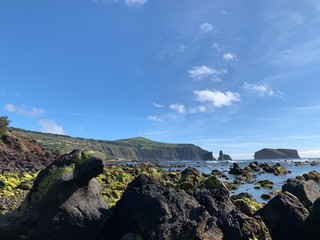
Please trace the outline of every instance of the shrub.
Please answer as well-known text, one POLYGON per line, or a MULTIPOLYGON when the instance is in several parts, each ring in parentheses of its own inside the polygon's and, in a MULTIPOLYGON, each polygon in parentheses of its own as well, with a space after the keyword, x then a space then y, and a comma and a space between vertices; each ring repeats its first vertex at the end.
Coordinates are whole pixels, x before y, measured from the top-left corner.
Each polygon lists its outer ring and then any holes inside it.
POLYGON ((7 116, 0 116, 0 137, 1 137, 7 132, 9 123, 10 123, 10 121, 7 116))

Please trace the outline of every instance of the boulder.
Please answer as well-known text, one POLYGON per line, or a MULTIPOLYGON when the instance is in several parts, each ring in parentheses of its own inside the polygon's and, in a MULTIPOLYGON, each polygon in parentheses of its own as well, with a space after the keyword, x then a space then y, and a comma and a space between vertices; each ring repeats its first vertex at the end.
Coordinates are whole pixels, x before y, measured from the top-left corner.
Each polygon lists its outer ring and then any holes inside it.
POLYGON ((209 214, 204 207, 199 204, 196 199, 185 192, 177 192, 176 189, 163 187, 157 179, 144 175, 140 175, 134 181, 130 183, 115 207, 110 222, 107 223, 104 234, 104 239, 120 239, 130 233, 141 234, 144 240, 163 239, 223 239, 222 231, 216 225, 214 220, 209 214))
POLYGON ((308 221, 307 219, 309 214, 308 211, 300 202, 295 196, 288 192, 284 192, 276 196, 272 199, 261 209, 255 213, 260 216, 267 226, 270 232, 271 236, 273 240, 281 240, 285 239, 296 240, 305 240, 308 232, 308 221))
POLYGON ((282 191, 285 192, 285 191, 289 192, 297 197, 304 206, 305 208, 310 209, 310 208, 315 201, 316 200, 320 197, 320 193, 318 184, 315 181, 311 180, 307 181, 299 180, 294 180, 290 181, 283 185, 282 187, 282 191))
POLYGON ((279 149, 265 148, 255 152, 254 157, 254 159, 281 159, 296 158, 300 158, 296 149, 279 149))
POLYGON ((253 161, 255 162, 248 163, 250 164, 243 169, 246 171, 256 171, 256 172, 260 171, 260 169, 259 165, 257 161, 253 161))
POLYGON ((320 238, 320 227, 319 229, 320 223, 320 198, 318 198, 314 203, 311 209, 310 214, 310 221, 311 229, 309 239, 314 240, 319 240, 320 238))
POLYGON ((215 219, 215 221, 223 233, 223 240, 235 240, 242 239, 240 240, 258 239, 271 240, 269 232, 266 226, 263 221, 259 218, 254 217, 250 217, 238 210, 229 198, 229 192, 224 188, 217 189, 213 191, 210 191, 206 189, 200 189, 196 188, 194 192, 194 196, 197 200, 215 219))
POLYGON ((253 216, 255 212, 262 208, 263 205, 258 202, 250 193, 244 192, 239 194, 231 196, 231 200, 236 207, 239 208, 240 211, 249 216, 253 216))
POLYGON ((101 195, 101 186, 94 177, 103 172, 103 162, 104 156, 98 152, 76 150, 69 154, 64 155, 59 159, 53 162, 45 169, 40 172, 26 198, 23 203, 15 210, 0 217, 0 233, 1 239, 28 239, 32 240, 45 239, 57 240, 60 239, 81 240, 92 239, 98 235, 102 224, 106 221, 109 216, 106 204, 101 195))
POLYGON ((241 175, 245 173, 246 172, 242 169, 240 167, 237 163, 233 163, 232 167, 230 167, 230 169, 228 173, 234 175, 241 175))
POLYGON ((197 169, 190 167, 187 168, 181 172, 181 176, 178 183, 178 188, 185 190, 191 189, 197 186, 204 178, 201 172, 200 173, 197 169))

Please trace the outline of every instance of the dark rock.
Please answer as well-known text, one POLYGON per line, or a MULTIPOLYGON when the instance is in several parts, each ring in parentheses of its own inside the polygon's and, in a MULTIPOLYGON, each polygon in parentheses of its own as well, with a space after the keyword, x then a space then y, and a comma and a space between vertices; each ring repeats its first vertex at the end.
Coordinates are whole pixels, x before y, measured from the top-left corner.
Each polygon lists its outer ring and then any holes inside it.
POLYGON ((244 174, 244 170, 240 168, 240 167, 237 163, 233 163, 232 167, 230 167, 230 169, 228 173, 234 175, 240 175, 244 174))
POLYGON ((264 188, 271 189, 273 188, 274 184, 272 181, 265 179, 267 180, 261 180, 256 183, 260 184, 260 186, 264 188))
POLYGON ((306 180, 313 180, 318 183, 320 183, 320 173, 314 170, 308 173, 303 174, 303 178, 306 180))
POLYGON ((246 171, 256 171, 256 172, 260 171, 260 169, 259 165, 257 161, 249 163, 250 164, 243 169, 246 171))
POLYGON ((281 240, 285 239, 296 240, 303 240, 307 239, 308 227, 308 223, 307 219, 309 214, 308 211, 300 202, 295 196, 287 192, 285 192, 276 196, 267 203, 262 209, 258 210, 256 214, 259 215, 266 224, 270 232, 271 236, 273 240, 281 240))
POLYGON ((217 160, 213 157, 213 153, 211 152, 206 152, 208 153, 204 153, 203 155, 203 159, 204 161, 208 161, 217 160))
POLYGON ((263 239, 267 240, 271 239, 269 232, 262 220, 258 218, 249 217, 236 208, 229 198, 229 193, 225 188, 221 188, 214 191, 210 191, 206 189, 195 189, 194 196, 197 200, 216 220, 215 220, 218 226, 223 232, 223 239, 226 240, 247 239, 245 240, 254 239, 263 239))
POLYGON ((265 163, 259 165, 265 172, 270 173, 274 173, 276 175, 283 175, 289 173, 286 168, 279 163, 275 164, 277 165, 270 166, 269 164, 265 163))
POLYGON ((318 198, 314 203, 311 209, 310 214, 310 221, 311 231, 309 239, 314 240, 319 240, 320 238, 320 227, 319 229, 320 223, 320 198, 318 198))
POLYGON ((19 208, 0 217, 0 235, 2 239, 28 239, 32 240, 43 239, 49 239, 53 240, 64 239, 84 239, 82 240, 92 239, 99 233, 101 225, 105 222, 109 215, 106 204, 101 195, 101 186, 94 177, 103 172, 103 162, 104 156, 96 152, 88 151, 74 151, 68 155, 65 155, 56 161, 52 162, 47 168, 40 172, 32 188, 24 201, 19 208))
POLYGON ((279 149, 265 148, 255 152, 254 157, 254 159, 278 159, 295 158, 300 158, 300 156, 298 154, 297 150, 293 149, 279 149))
POLYGON ((140 233, 145 240, 154 239, 222 239, 222 233, 215 223, 213 218, 209 214, 192 196, 184 192, 178 192, 172 188, 165 188, 156 180, 145 175, 140 175, 134 181, 130 183, 120 199, 117 203, 110 221, 106 226, 104 236, 108 239, 119 239, 129 233, 140 233))
POLYGON ((310 209, 310 208, 315 201, 316 200, 320 197, 320 193, 318 184, 314 181, 313 180, 305 181, 297 180, 293 180, 288 182, 282 186, 282 192, 283 192, 287 191, 296 196, 305 207, 305 208, 310 209))
POLYGON ((228 160, 228 161, 233 159, 229 156, 231 155, 224 154, 222 150, 220 150, 218 160, 228 160))

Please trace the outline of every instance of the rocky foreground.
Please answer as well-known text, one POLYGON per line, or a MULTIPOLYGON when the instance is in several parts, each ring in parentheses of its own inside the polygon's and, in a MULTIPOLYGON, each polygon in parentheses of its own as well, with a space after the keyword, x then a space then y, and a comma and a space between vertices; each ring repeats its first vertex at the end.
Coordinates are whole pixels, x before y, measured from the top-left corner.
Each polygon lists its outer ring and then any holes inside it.
MULTIPOLYGON (((308 177, 289 180, 283 187, 282 192, 264 205, 260 204, 249 194, 245 193, 230 197, 228 187, 213 174, 202 174, 195 169, 188 168, 181 172, 165 172, 151 165, 146 164, 132 165, 104 166, 105 156, 99 152, 77 150, 54 161, 45 169, 39 173, 26 197, 18 207, 0 217, 0 239, 8 240, 15 239, 94 239, 98 240, 107 239, 133 240, 138 239, 239 239, 320 239, 320 193, 317 183, 313 180, 302 180, 308 177)), ((10 182, 3 183, 3 189, 10 182)))

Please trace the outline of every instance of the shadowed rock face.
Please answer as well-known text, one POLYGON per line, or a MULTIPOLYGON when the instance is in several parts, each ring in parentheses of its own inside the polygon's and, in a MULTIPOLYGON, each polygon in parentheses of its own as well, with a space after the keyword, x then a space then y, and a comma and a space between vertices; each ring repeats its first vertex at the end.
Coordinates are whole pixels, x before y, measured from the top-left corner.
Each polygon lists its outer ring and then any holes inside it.
POLYGON ((311 180, 307 181, 299 180, 296 179, 289 182, 282 186, 282 192, 286 192, 285 191, 289 192, 297 197, 302 204, 303 204, 305 208, 310 209, 314 202, 319 198, 320 198, 320 193, 318 185, 315 181, 311 180))
POLYGON ((105 239, 119 239, 129 233, 140 233, 146 240, 157 239, 207 239, 209 240, 222 239, 222 233, 206 210, 191 196, 184 192, 178 192, 172 188, 164 188, 159 182, 152 178, 145 175, 141 175, 128 185, 121 199, 117 204, 114 210, 114 214, 111 219, 111 223, 106 224, 105 239))
POLYGON ((91 151, 81 151, 77 150, 67 155, 64 155, 59 159, 51 163, 47 168, 40 172, 32 188, 24 201, 18 209, 1 217, 0 220, 0 235, 7 239, 93 239, 94 233, 99 230, 101 225, 108 217, 108 213, 107 206, 101 195, 101 186, 94 177, 103 172, 103 162, 104 158, 103 154, 91 151))
POLYGON ((278 149, 264 148, 264 149, 257 151, 254 155, 254 159, 277 159, 294 158, 300 158, 300 156, 298 154, 297 150, 293 149, 278 149))
POLYGON ((295 196, 288 192, 284 192, 276 196, 268 202, 268 204, 261 209, 257 211, 257 215, 261 216, 262 219, 266 224, 270 232, 272 239, 275 240, 289 239, 294 240, 303 240, 308 239, 308 232, 309 228, 308 217, 309 213, 306 209, 295 196))

